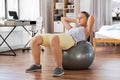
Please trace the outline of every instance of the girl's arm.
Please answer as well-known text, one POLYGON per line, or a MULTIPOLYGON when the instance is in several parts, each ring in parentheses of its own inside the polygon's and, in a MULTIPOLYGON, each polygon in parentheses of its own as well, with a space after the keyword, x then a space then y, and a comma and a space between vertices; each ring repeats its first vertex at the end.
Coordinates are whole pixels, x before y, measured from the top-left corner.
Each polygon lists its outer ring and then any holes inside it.
POLYGON ((87 26, 85 30, 86 36, 87 39, 93 31, 94 19, 93 15, 92 17, 91 15, 88 19, 87 24, 87 26))
POLYGON ((61 21, 66 29, 69 30, 73 27, 69 24, 71 22, 76 23, 76 20, 71 18, 63 17, 62 16, 61 21))

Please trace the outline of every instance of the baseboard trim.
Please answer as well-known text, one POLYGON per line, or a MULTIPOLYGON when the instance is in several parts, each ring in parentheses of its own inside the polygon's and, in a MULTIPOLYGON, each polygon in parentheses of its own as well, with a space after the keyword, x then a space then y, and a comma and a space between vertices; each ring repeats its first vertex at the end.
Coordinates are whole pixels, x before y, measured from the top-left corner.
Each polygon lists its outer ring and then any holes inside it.
MULTIPOLYGON (((11 46, 13 50, 23 49, 24 45, 14 45, 16 46, 11 46)), ((9 47, 0 47, 0 52, 10 51, 9 47)))

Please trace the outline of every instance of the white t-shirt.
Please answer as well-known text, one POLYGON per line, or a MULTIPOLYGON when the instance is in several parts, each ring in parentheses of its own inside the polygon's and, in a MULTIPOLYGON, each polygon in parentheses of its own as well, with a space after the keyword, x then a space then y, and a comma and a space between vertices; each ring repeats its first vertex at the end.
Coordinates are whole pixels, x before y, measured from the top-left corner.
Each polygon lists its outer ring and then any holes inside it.
POLYGON ((85 36, 84 27, 76 27, 72 28, 66 33, 72 36, 76 43, 76 45, 79 41, 86 40, 85 36))

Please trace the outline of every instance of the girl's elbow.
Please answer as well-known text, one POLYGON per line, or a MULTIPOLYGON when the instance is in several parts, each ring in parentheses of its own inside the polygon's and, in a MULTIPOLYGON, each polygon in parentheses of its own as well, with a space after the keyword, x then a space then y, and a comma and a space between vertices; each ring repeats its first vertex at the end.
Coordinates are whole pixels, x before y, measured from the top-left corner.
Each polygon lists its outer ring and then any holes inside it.
POLYGON ((64 17, 61 17, 61 21, 65 21, 64 17))

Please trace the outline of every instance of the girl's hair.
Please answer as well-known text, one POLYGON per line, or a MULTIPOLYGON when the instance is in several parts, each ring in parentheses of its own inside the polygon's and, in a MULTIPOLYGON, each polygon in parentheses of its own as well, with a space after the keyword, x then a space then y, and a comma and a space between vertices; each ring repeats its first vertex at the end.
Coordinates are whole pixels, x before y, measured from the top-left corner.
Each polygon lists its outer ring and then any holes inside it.
POLYGON ((88 12, 84 11, 81 11, 83 12, 79 12, 85 14, 85 15, 88 19, 89 17, 90 16, 88 12))

